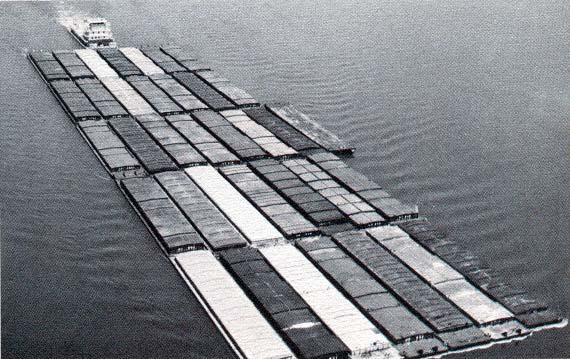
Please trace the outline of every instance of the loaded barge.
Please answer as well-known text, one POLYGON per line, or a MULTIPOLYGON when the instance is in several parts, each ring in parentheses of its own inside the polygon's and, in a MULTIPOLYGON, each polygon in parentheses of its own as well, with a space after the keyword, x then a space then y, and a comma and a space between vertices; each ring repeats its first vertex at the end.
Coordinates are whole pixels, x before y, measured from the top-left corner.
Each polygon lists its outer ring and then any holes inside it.
POLYGON ((438 356, 523 338, 544 328, 566 325, 567 321, 541 302, 505 282, 500 275, 438 231, 419 214, 417 206, 403 204, 370 179, 348 166, 339 156, 352 155, 353 148, 291 105, 263 105, 178 46, 161 47, 85 49, 70 51, 31 51, 29 59, 111 177, 116 183, 239 358, 409 358, 438 356))

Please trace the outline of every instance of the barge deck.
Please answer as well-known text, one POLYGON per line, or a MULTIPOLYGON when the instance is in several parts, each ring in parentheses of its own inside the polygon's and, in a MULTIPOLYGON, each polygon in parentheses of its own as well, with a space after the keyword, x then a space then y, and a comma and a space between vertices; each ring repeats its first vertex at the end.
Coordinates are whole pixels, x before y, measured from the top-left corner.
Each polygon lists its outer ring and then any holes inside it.
POLYGON ((514 288, 482 262, 437 231, 419 215, 417 207, 401 203, 373 181, 349 167, 338 155, 351 155, 354 149, 292 106, 263 105, 178 46, 64 51, 34 51, 28 58, 118 186, 239 358, 386 358, 439 356, 454 352, 486 347, 495 343, 524 338, 535 331, 568 324, 546 304, 528 297, 525 291, 514 288))

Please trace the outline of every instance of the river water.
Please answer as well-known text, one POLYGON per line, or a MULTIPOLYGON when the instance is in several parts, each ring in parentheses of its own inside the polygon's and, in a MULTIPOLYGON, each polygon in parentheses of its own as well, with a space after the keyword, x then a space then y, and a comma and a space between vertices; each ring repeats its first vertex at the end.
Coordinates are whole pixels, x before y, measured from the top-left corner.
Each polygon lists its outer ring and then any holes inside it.
MULTIPOLYGON (((569 316, 570 312, 568 219, 570 198, 570 3, 565 0, 479 1, 389 1, 385 0, 345 1, 156 1, 90 2, 0 2, 0 85, 2 321, 2 353, 5 358, 76 357, 158 357, 225 358, 233 355, 217 331, 40 79, 24 56, 27 49, 63 49, 78 47, 60 24, 65 15, 84 13, 101 15, 111 21, 117 41, 122 46, 171 43, 189 46, 199 57, 261 101, 291 102, 357 147, 354 158, 347 161, 404 201, 418 204, 421 211, 464 247, 473 251, 517 285, 569 316)), ((540 333, 523 342, 466 354, 472 357, 570 357, 569 328, 540 333)))

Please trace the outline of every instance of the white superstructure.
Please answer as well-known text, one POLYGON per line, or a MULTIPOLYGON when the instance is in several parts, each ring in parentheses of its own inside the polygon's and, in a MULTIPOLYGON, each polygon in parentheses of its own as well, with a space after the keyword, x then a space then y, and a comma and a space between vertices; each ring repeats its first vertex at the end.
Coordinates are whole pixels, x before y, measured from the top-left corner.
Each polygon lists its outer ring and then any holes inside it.
POLYGON ((74 37, 84 46, 88 48, 93 48, 116 47, 116 43, 115 43, 109 22, 103 18, 78 17, 73 19, 72 23, 69 28, 69 30, 74 37))

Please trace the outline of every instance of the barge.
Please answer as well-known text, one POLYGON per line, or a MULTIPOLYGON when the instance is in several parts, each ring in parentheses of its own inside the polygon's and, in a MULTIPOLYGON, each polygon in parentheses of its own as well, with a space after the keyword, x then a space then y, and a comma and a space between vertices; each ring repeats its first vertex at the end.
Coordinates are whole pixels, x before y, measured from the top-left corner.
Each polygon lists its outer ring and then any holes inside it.
POLYGON ((420 215, 417 207, 401 203, 373 181, 348 166, 338 155, 352 155, 352 148, 292 106, 262 104, 177 46, 43 52, 33 52, 28 56, 35 68, 160 246, 239 358, 411 358, 437 356, 523 338, 536 331, 568 323, 547 305, 508 285, 499 275, 437 231, 420 215))

